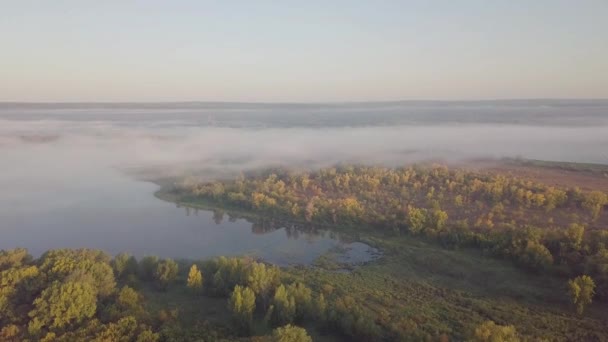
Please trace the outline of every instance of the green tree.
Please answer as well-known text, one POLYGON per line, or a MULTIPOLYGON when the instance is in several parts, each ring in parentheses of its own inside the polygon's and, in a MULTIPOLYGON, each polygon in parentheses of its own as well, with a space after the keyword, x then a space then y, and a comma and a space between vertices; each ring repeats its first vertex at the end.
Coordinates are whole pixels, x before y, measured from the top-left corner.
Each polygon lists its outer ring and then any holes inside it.
POLYGON ((232 314, 235 321, 240 328, 245 331, 251 330, 253 313, 255 309, 255 293, 249 288, 236 285, 229 299, 228 307, 232 314))
POLYGON ((520 251, 517 257, 517 261, 524 267, 532 271, 539 272, 546 269, 553 264, 553 257, 548 249, 544 245, 539 242, 533 241, 527 241, 526 246, 522 251, 520 251))
POLYGON ((285 325, 285 326, 274 329, 272 335, 272 342, 312 342, 312 338, 308 335, 306 330, 303 328, 291 325, 285 325))
POLYGON ((579 251, 581 249, 585 230, 585 226, 578 224, 574 223, 569 225, 568 229, 564 231, 564 238, 568 248, 579 251))
POLYGON ((251 266, 248 274, 247 281, 248 287, 252 289, 256 295, 256 298, 261 302, 264 309, 266 308, 270 296, 272 292, 276 287, 279 282, 279 269, 275 266, 269 266, 263 263, 254 262, 251 266))
POLYGON ((290 296, 285 286, 281 284, 277 288, 274 295, 272 302, 272 306, 274 307, 273 318, 273 322, 278 325, 286 324, 292 322, 295 316, 296 310, 296 303, 294 297, 290 296))
POLYGON ((202 273, 201 272, 198 268, 196 264, 193 264, 190 269, 188 276, 187 282, 187 286, 191 289, 196 292, 198 292, 202 289, 203 281, 202 273))
POLYGON ((112 261, 111 264, 117 278, 121 279, 125 279, 129 275, 133 275, 137 273, 138 265, 137 261, 134 257, 127 253, 121 253, 116 255, 112 261))
POLYGON ((139 264, 140 271, 142 279, 149 280, 155 280, 155 274, 159 262, 159 258, 155 256, 144 256, 141 260, 139 264))
POLYGON ((321 292, 316 299, 315 302, 315 308, 314 310, 315 316, 318 320, 322 322, 326 320, 327 316, 327 310, 328 306, 324 296, 321 292))
POLYGON ((505 326, 498 325, 490 320, 483 323, 476 328, 474 334, 473 341, 478 342, 519 342, 520 340, 516 331, 515 327, 511 325, 505 326))
POLYGON ((312 316, 313 310, 312 291, 307 287, 303 284, 299 282, 291 283, 287 288, 287 292, 289 297, 293 297, 295 302, 295 319, 300 319, 304 318, 308 316, 312 316))
POLYGON ((568 288, 571 299, 576 308, 578 314, 583 314, 584 309, 587 305, 592 303, 592 300, 595 293, 595 283, 591 277, 586 275, 583 275, 568 281, 568 288))
POLYGON ((166 290, 170 284, 174 281, 177 276, 178 272, 178 264, 171 259, 166 259, 158 263, 155 274, 155 279, 160 289, 166 290))

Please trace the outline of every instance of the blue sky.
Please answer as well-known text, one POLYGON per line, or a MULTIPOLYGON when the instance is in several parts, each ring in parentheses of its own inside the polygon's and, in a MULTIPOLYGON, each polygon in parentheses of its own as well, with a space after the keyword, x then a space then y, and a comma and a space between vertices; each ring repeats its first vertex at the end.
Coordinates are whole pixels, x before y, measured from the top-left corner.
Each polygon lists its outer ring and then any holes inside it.
POLYGON ((294 102, 429 99, 561 98, 608 98, 608 1, 572 1, 550 0, 522 1, 156 1, 62 1, 0 0, 0 101, 180 101, 185 100, 294 102))

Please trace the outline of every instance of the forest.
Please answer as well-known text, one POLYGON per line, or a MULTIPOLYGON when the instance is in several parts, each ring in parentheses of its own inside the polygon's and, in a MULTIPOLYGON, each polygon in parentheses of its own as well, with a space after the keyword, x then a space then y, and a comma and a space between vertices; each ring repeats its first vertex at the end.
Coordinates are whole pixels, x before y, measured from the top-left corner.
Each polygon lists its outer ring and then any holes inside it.
POLYGON ((577 187, 564 189, 502 175, 490 175, 458 169, 450 171, 447 166, 435 165, 428 167, 412 167, 397 169, 349 166, 323 169, 313 173, 296 173, 283 170, 272 170, 226 182, 198 182, 191 177, 178 182, 174 190, 182 201, 210 201, 310 223, 351 227, 424 237, 435 241, 447 248, 467 247, 480 249, 487 254, 511 260, 517 265, 531 272, 544 272, 566 277, 591 276, 597 284, 597 297, 608 301, 608 229, 608 217, 602 213, 608 202, 608 195, 601 191, 583 191, 577 187))
MULTIPOLYGON (((82 249, 50 250, 37 259, 32 258, 23 248, 0 252, 1 289, 0 296, 0 338, 4 341, 207 341, 313 341, 306 327, 320 340, 451 340, 445 332, 435 336, 418 327, 416 322, 403 317, 393 323, 388 312, 377 314, 368 312, 361 302, 339 283, 327 282, 320 284, 313 281, 313 274, 305 275, 306 270, 282 270, 277 267, 247 258, 219 258, 197 262, 177 261, 148 256, 138 260, 126 253, 120 254, 113 258, 101 251, 82 249), (209 310, 198 320, 192 320, 191 312, 209 310), (154 303, 155 297, 167 295, 171 300, 154 303)), ((474 341, 517 341, 521 339, 514 326, 503 326, 487 319, 470 330, 464 338, 474 341)))
POLYGON ((35 259, 24 249, 0 251, 0 341, 335 341, 607 341, 608 266, 607 195, 603 191, 553 186, 509 176, 449 168, 442 165, 422 165, 400 168, 341 166, 308 172, 274 169, 241 174, 237 179, 211 182, 195 177, 181 178, 164 186, 157 196, 188 206, 248 216, 256 228, 268 229, 288 223, 303 230, 323 230, 329 227, 382 250, 381 258, 343 270, 329 255, 308 266, 298 265, 278 267, 250 257, 220 257, 208 260, 176 260, 147 256, 138 259, 125 253, 112 256, 94 249, 52 249, 35 259))

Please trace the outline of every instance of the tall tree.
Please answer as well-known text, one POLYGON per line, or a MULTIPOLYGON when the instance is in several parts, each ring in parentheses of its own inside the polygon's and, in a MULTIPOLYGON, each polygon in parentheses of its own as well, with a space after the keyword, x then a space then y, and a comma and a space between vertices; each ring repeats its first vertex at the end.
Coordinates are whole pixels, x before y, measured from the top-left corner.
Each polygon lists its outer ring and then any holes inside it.
POLYGON ((274 295, 272 302, 273 308, 274 306, 273 319, 274 323, 279 325, 289 323, 293 321, 296 311, 296 305, 294 297, 289 294, 285 286, 281 284, 277 288, 274 295))
POLYGON ((178 266, 176 262, 171 259, 166 259, 158 263, 155 274, 155 279, 160 289, 166 290, 170 284, 174 281, 177 276, 178 272, 178 266))
POLYGON ((247 280, 247 285, 254 291, 259 302, 261 302, 263 308, 266 309, 271 292, 274 290, 279 282, 279 269, 275 266, 269 266, 263 263, 254 262, 251 266, 247 280))
POLYGON ((255 293, 249 288, 236 285, 230 297, 228 306, 233 315, 233 317, 241 329, 247 332, 251 329, 252 323, 253 313, 255 309, 255 293))
POLYGON ((196 292, 198 292, 202 289, 203 281, 202 273, 201 272, 198 268, 196 264, 193 264, 190 269, 188 276, 187 282, 187 286, 191 289, 196 292))
POLYGON ((582 314, 584 310, 587 305, 592 303, 592 300, 595 293, 595 283, 591 277, 586 275, 583 275, 568 281, 568 286, 569 292, 572 301, 576 308, 578 314, 582 314))

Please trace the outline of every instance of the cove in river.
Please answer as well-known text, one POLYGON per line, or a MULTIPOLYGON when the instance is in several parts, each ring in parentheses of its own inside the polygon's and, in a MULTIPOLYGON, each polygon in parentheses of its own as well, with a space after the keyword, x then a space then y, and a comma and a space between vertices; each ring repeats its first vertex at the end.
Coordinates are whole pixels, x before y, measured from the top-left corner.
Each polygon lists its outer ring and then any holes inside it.
POLYGON ((228 256, 248 255, 282 266, 293 264, 310 264, 321 255, 339 249, 342 253, 337 261, 349 264, 356 264, 368 261, 376 255, 377 250, 363 243, 344 240, 339 234, 328 231, 300 231, 294 227, 265 225, 211 211, 191 209, 158 199, 154 195, 158 185, 147 182, 133 180, 117 171, 107 169, 97 174, 95 183, 78 184, 78 177, 72 187, 54 189, 53 182, 45 184, 49 191, 39 192, 25 190, 10 203, 6 203, 0 211, 3 223, 0 249, 24 247, 37 256, 49 249, 62 248, 97 248, 112 254, 128 252, 138 257, 149 255, 179 259, 206 259, 221 255, 228 256), (26 207, 18 206, 19 202, 34 204, 26 207))

